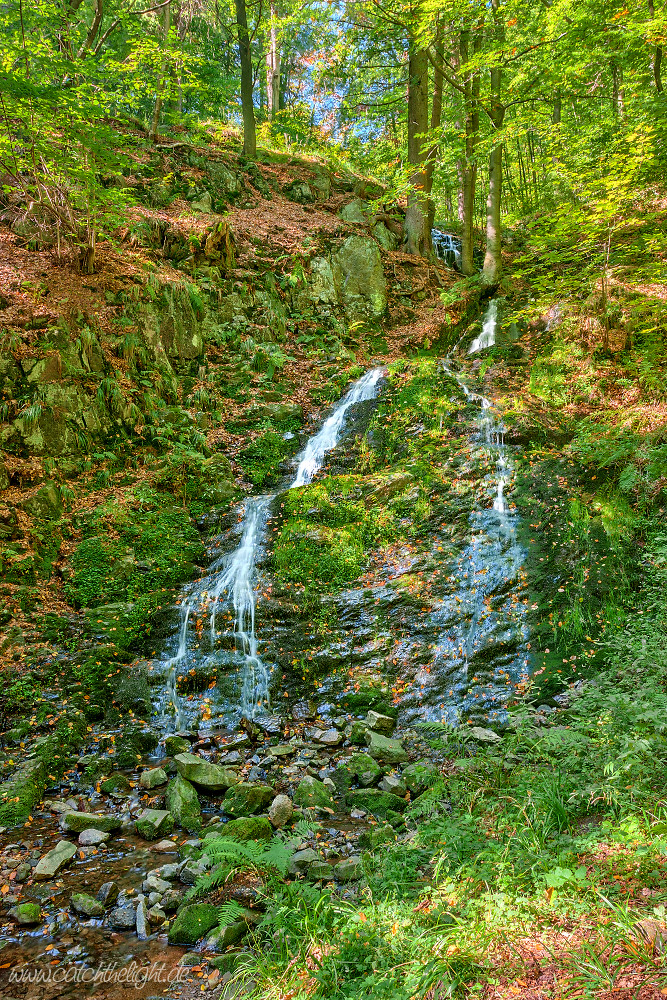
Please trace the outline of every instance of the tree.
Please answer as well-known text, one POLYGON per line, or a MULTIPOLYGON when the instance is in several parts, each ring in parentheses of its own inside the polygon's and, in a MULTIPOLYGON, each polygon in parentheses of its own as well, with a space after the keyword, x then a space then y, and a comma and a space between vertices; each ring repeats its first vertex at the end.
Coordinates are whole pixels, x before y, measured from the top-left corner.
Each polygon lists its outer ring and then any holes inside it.
POLYGON ((252 158, 256 156, 256 131, 253 92, 253 86, 254 78, 245 0, 235 0, 235 6, 237 23, 239 56, 241 76, 241 96, 243 127, 243 147, 245 155, 252 158))

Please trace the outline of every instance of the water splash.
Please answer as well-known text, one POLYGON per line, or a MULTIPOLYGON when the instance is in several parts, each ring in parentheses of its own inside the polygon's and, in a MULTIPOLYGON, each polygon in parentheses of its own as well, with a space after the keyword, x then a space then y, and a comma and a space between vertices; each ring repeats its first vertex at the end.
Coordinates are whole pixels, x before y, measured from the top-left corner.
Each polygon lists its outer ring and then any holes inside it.
MULTIPOLYGON (((201 669, 205 671, 220 665, 236 668, 240 672, 241 688, 238 709, 242 715, 252 716, 269 708, 271 667, 263 661, 258 649, 255 615, 256 610, 257 564, 262 553, 266 526, 271 504, 277 493, 248 499, 240 522, 241 538, 232 551, 215 559, 207 574, 190 585, 181 606, 181 622, 177 651, 164 665, 165 681, 163 716, 173 715, 176 728, 181 728, 185 720, 184 706, 177 690, 178 673, 201 669), (208 622, 205 638, 199 624, 203 618, 208 622), (222 648, 231 641, 234 650, 222 648), (225 623, 221 629, 218 620, 224 616, 225 623), (193 636, 191 624, 194 620, 196 627, 193 636)), ((344 434, 347 412, 357 403, 375 398, 379 381, 385 375, 385 369, 377 368, 369 371, 357 381, 336 406, 317 434, 310 438, 304 449, 297 457, 297 470, 287 489, 294 489, 309 484, 322 467, 327 453, 337 446, 344 434)))

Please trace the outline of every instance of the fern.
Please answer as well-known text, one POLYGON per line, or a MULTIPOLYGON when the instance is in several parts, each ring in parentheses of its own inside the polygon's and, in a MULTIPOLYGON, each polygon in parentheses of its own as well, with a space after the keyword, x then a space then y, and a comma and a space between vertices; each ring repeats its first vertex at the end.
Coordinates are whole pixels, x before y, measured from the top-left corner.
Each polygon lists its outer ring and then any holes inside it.
POLYGON ((258 871, 267 871, 274 870, 283 876, 287 873, 288 864, 292 854, 281 841, 274 839, 268 845, 264 842, 249 841, 241 843, 223 837, 213 839, 205 849, 206 854, 218 867, 223 865, 229 870, 236 868, 253 868, 258 871))
POLYGON ((423 733, 438 735, 452 735, 452 727, 439 722, 430 722, 420 722, 415 724, 414 728, 423 733))
POLYGON ((221 906, 218 913, 219 926, 223 927, 237 922, 245 917, 245 910, 241 905, 233 901, 228 901, 221 906))

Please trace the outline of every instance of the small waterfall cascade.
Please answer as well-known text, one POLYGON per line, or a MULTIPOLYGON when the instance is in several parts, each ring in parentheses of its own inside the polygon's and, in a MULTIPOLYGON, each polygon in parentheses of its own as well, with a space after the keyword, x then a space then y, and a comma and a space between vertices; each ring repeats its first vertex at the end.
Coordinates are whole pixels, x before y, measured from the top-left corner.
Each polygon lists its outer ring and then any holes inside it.
MULTIPOLYGON (((256 568, 263 551, 265 531, 271 505, 277 493, 247 499, 240 524, 240 540, 233 550, 213 560, 206 574, 188 587, 181 602, 181 621, 176 652, 164 662, 165 688, 162 709, 163 716, 173 715, 176 729, 182 728, 186 722, 182 701, 177 689, 179 675, 225 666, 229 672, 240 672, 241 686, 239 710, 242 715, 252 716, 269 708, 271 665, 265 663, 259 653, 255 625, 257 578, 256 568)), ((378 384, 385 373, 385 368, 376 368, 369 371, 354 384, 298 456, 295 476, 285 489, 293 489, 309 484, 322 467, 327 453, 337 446, 344 435, 347 412, 356 404, 376 397, 378 384)))
POLYGON ((450 266, 454 266, 459 270, 461 263, 461 239, 439 229, 435 228, 431 230, 431 235, 433 246, 436 256, 450 266))
POLYGON ((484 317, 480 334, 473 340, 468 349, 468 355, 475 353, 495 345, 498 325, 498 302, 495 298, 490 300, 489 305, 484 317))

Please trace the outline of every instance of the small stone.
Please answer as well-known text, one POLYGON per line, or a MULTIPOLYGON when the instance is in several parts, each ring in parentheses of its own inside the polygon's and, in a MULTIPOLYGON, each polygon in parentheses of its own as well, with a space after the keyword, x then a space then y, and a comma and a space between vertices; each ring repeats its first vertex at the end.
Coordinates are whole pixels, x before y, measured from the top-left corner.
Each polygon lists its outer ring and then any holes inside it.
POLYGON ((136 914, 133 905, 123 905, 112 910, 109 916, 109 922, 111 927, 116 930, 134 930, 136 926, 136 914))
POLYGON ((147 917, 150 924, 155 925, 161 925, 166 919, 166 915, 164 910, 158 905, 152 905, 147 912, 147 917))
POLYGON ((89 828, 79 833, 78 842, 81 846, 95 846, 99 844, 104 843, 110 838, 110 833, 91 828, 89 828))
POLYGON ((75 845, 67 841, 59 841, 54 848, 41 858, 34 870, 33 874, 34 880, 47 880, 54 877, 61 867, 70 861, 76 853, 76 849, 75 845))
POLYGON ((104 905, 93 897, 86 893, 76 893, 71 896, 70 904, 72 908, 76 913, 89 918, 100 918, 104 916, 105 910, 104 905))
POLYGON ((139 779, 139 783, 142 788, 147 790, 151 790, 167 783, 168 777, 163 768, 159 767, 148 770, 144 770, 141 774, 139 779))
POLYGON ((269 747, 269 753, 275 757, 279 757, 288 756, 296 752, 296 747, 291 744, 286 743, 269 747))
POLYGON ((33 926, 39 924, 42 919, 41 907, 37 903, 23 902, 12 907, 8 912, 11 918, 21 926, 33 926))
POLYGON ((280 829, 289 823, 293 817, 294 809, 291 799, 287 795, 279 794, 273 800, 268 811, 269 820, 276 829, 280 829))
POLYGON ((119 894, 119 886, 114 881, 108 881, 110 882, 103 883, 96 895, 96 900, 103 904, 106 907, 112 906, 117 901, 119 894))
POLYGON ((354 855, 341 861, 335 866, 334 872, 335 876, 339 881, 344 882, 356 881, 360 879, 363 873, 361 858, 359 855, 354 855))
POLYGON ((335 727, 320 733, 317 742, 326 746, 338 746, 342 740, 342 735, 335 727))
POLYGON ((20 863, 16 869, 15 872, 14 882, 20 884, 26 881, 32 875, 32 869, 30 865, 26 863, 20 863))
POLYGON ((156 852, 167 853, 178 851, 178 846, 176 842, 165 839, 153 845, 152 850, 156 852))
POLYGON ((173 889, 163 895, 161 905, 162 908, 167 914, 175 912, 181 904, 183 898, 182 893, 177 890, 173 889))
POLYGON ((385 735, 391 736, 396 726, 396 720, 388 716, 384 715, 372 710, 369 710, 364 721, 366 726, 373 731, 381 733, 385 735))

